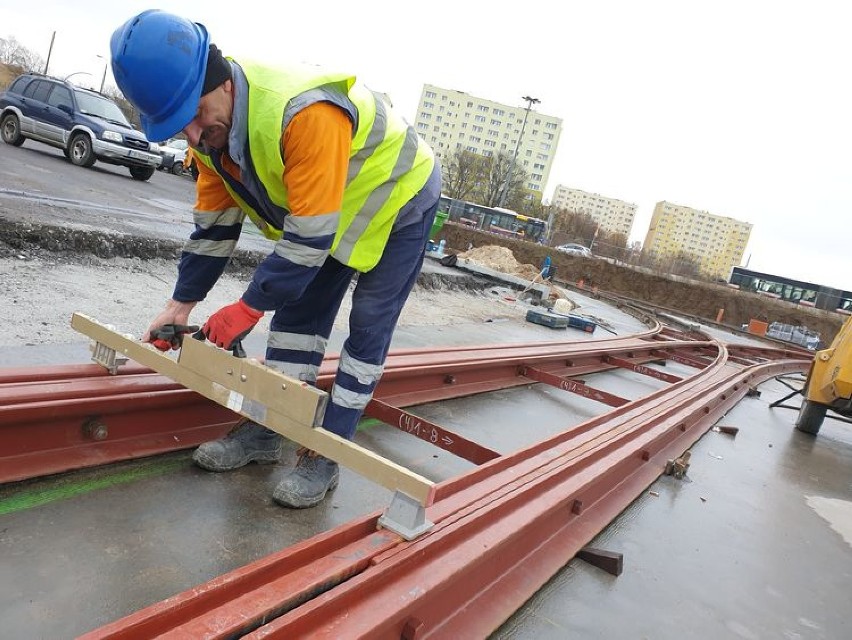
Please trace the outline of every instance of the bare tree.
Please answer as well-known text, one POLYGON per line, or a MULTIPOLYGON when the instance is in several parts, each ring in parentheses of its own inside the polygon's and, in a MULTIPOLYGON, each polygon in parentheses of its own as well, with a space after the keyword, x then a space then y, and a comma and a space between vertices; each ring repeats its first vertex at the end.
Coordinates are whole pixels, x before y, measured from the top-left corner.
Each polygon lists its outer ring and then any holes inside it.
POLYGON ((598 224, 589 214, 562 209, 558 209, 553 218, 553 241, 557 244, 568 242, 574 242, 589 246, 593 239, 598 228, 598 224))
POLYGON ((479 197, 484 204, 491 207, 500 206, 501 196, 504 186, 508 189, 504 203, 510 203, 524 200, 523 196, 517 197, 516 192, 523 191, 523 186, 527 178, 526 172, 520 167, 513 167, 512 155, 502 151, 487 159, 487 174, 483 182, 479 197), (507 186, 505 183, 511 170, 512 177, 507 186))
POLYGON ((476 190, 484 175, 486 166, 484 157, 460 148, 450 155, 444 168, 446 178, 442 189, 448 196, 465 201, 476 190))
POLYGON ((39 71, 43 69, 45 62, 43 58, 20 43, 13 36, 6 39, 0 38, 0 62, 9 66, 17 73, 22 73, 32 71, 39 71))

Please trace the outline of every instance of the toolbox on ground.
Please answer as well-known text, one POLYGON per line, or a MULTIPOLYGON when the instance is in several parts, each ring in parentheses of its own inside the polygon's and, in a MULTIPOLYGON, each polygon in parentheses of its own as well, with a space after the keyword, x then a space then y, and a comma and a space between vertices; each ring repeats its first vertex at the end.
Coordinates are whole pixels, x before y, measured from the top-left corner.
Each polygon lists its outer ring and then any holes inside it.
POLYGON ((533 309, 529 309, 526 314, 526 321, 555 329, 563 329, 569 327, 576 328, 589 333, 593 333, 596 327, 596 323, 579 316, 571 315, 566 315, 533 309))

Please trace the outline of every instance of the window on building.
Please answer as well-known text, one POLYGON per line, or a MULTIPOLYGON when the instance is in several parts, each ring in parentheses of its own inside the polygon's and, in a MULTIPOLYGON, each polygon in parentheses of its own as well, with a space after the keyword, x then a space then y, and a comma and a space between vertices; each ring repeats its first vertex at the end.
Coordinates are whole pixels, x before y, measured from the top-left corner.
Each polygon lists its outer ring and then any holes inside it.
POLYGON ((552 140, 554 139, 554 135, 549 133, 545 133, 543 137, 547 140, 552 140))
POLYGON ((434 92, 430 91, 426 91, 425 93, 425 97, 428 98, 435 98, 437 94, 434 92))
POLYGON ((489 112, 489 108, 487 106, 483 105, 478 105, 478 107, 477 107, 480 112, 487 113, 489 112))
POLYGON ((556 123, 550 122, 546 123, 545 124, 545 128, 548 129, 556 129, 557 127, 556 123))
POLYGON ((485 116, 478 115, 474 117, 474 119, 476 122, 480 122, 484 123, 486 120, 485 116))
POLYGON ((471 101, 470 101, 468 102, 467 103, 467 108, 472 108, 474 105, 475 104, 471 101))

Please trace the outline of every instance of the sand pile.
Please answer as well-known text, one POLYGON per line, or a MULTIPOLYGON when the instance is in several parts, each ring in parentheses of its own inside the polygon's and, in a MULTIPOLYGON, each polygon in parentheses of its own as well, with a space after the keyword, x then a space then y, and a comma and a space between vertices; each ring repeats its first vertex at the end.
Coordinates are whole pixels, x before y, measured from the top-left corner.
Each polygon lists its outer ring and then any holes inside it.
POLYGON ((458 255, 458 257, 484 267, 530 280, 534 278, 540 273, 541 269, 529 264, 522 264, 517 261, 509 248, 498 246, 489 245, 471 249, 458 255))

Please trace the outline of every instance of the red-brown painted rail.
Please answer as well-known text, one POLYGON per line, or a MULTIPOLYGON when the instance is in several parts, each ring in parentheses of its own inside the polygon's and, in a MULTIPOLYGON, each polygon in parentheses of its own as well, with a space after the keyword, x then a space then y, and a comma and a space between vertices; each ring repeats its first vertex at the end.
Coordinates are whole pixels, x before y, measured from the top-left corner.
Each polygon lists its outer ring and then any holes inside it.
MULTIPOLYGON (((426 511, 435 528, 409 543, 377 526, 378 513, 356 520, 163 601, 85 635, 84 639, 169 637, 336 638, 380 638, 483 637, 495 629, 662 473, 666 461, 681 454, 742 398, 750 388, 768 377, 807 369, 809 362, 801 353, 786 350, 727 347, 718 343, 692 343, 671 339, 665 342, 665 351, 702 364, 692 374, 515 453, 484 461, 471 471, 437 485, 435 503, 426 511)), ((464 350, 440 357, 412 352, 397 360, 383 402, 410 401, 420 387, 428 398, 464 395, 482 387, 532 383, 521 374, 533 367, 557 376, 580 375, 614 365, 605 359, 618 358, 620 367, 659 359, 659 341, 613 341, 603 347, 585 343, 547 354, 539 347, 508 349, 491 358, 483 349, 464 350)))

